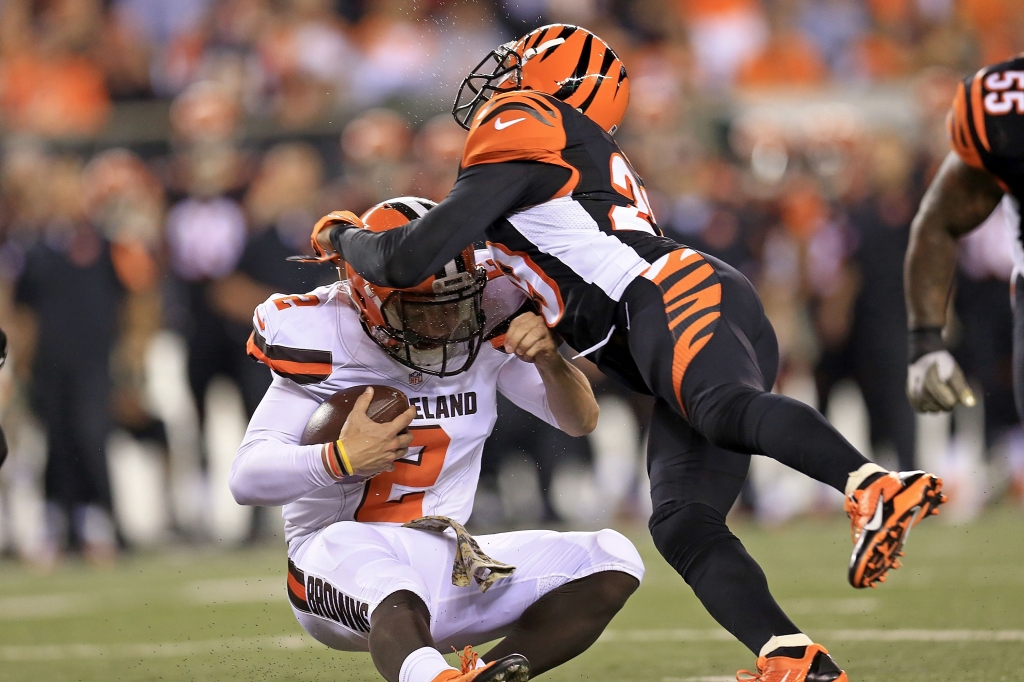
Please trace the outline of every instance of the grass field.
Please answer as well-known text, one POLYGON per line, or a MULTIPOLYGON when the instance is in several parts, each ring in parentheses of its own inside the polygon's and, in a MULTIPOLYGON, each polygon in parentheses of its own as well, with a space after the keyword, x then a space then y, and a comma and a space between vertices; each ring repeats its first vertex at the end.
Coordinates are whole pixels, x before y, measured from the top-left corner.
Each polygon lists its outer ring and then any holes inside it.
MULTIPOLYGON (((132 556, 109 572, 69 564, 50 576, 36 576, 11 563, 0 564, 0 679, 4 682, 58 682, 278 680, 379 680, 366 655, 332 652, 301 632, 283 595, 284 548, 262 548, 238 552, 162 552, 132 556)), ((778 598, 810 636, 826 644, 854 682, 951 682, 1024 680, 1024 511, 1003 509, 969 526, 952 527, 929 521, 915 531, 908 548, 907 565, 878 590, 854 591, 846 585, 844 569, 849 550, 848 527, 841 519, 801 522, 776 531, 740 524, 736 529, 754 556, 761 561, 778 598)), ((732 680, 737 668, 752 667, 753 657, 715 625, 686 587, 657 554, 644 531, 631 532, 649 568, 643 585, 600 642, 583 656, 542 678, 550 681, 589 680, 669 682, 732 680)))

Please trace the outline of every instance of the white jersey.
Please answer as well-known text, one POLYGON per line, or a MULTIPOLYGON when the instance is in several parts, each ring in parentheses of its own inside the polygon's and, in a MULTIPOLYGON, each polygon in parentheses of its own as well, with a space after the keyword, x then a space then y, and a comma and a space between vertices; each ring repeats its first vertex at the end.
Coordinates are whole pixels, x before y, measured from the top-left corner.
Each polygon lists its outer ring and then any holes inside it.
POLYGON ((320 529, 340 521, 400 524, 425 515, 443 515, 465 523, 472 511, 483 446, 496 420, 496 394, 500 392, 521 408, 556 426, 539 373, 534 366, 497 350, 485 342, 469 371, 443 379, 416 371, 394 361, 365 332, 344 281, 301 295, 275 295, 256 308, 249 352, 273 370, 275 380, 253 416, 232 467, 230 485, 236 500, 242 504, 282 506, 290 555, 307 538, 320 529), (323 466, 322 445, 298 445, 306 423, 319 404, 342 389, 365 384, 385 384, 405 392, 417 414, 410 428, 414 438, 408 454, 396 463, 395 470, 366 479, 337 482, 323 466))

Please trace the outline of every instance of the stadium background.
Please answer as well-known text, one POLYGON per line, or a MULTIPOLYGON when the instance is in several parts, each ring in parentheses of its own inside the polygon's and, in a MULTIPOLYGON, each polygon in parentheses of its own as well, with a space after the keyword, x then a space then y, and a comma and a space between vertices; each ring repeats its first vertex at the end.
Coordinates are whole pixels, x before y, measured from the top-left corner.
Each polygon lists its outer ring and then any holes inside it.
MULTIPOLYGON (((407 193, 440 200, 454 181, 464 133, 446 113, 460 79, 495 45, 551 20, 583 24, 614 45, 631 73, 632 103, 618 139, 646 183, 659 224, 668 235, 735 264, 755 283, 779 335, 784 363, 778 390, 818 406, 857 446, 889 466, 928 468, 944 476, 953 499, 944 518, 958 526, 924 530, 905 570, 868 598, 843 588, 845 541, 839 496, 759 458, 735 518, 793 615, 823 628, 861 627, 838 646, 860 679, 1014 679, 1022 668, 1021 496, 1024 492, 1024 432, 1016 422, 1010 385, 1009 230, 999 212, 963 242, 951 330, 956 354, 983 401, 980 407, 941 417, 914 417, 903 396, 906 354, 901 268, 911 218, 929 179, 948 150, 943 121, 958 78, 1024 49, 1024 13, 1018 0, 544 0, 469 2, 377 0, 3 0, 0 7, 0 324, 11 336, 11 358, 0 376, 0 418, 12 449, 0 477, 0 656, 16 679, 173 679, 256 676, 272 679, 373 679, 366 660, 332 654, 302 639, 276 584, 284 554, 276 509, 256 515, 234 504, 225 484, 231 457, 269 374, 242 356, 252 307, 272 293, 304 291, 332 277, 332 271, 284 264, 284 256, 305 251, 312 221, 332 209, 363 210, 379 200, 407 193), (890 667, 896 649, 913 654, 897 677, 890 667), (943 628, 961 635, 905 635, 907 628, 943 628), (178 599, 193 588, 210 595, 178 599)), ((614 679, 714 679, 746 661, 736 645, 716 639, 714 626, 650 547, 642 528, 649 510, 642 458, 645 405, 594 375, 602 406, 601 426, 589 440, 563 439, 505 406, 489 449, 473 524, 477 531, 539 525, 624 527, 643 547, 652 575, 606 640, 554 680, 615 670, 614 679)))

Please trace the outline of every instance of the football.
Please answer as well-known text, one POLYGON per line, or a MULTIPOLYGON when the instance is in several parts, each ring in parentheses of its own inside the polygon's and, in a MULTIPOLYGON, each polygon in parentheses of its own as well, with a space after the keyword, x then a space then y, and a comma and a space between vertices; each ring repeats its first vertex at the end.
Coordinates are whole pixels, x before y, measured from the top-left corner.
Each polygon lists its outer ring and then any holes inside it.
POLYGON ((338 438, 341 430, 356 401, 368 387, 375 390, 366 414, 376 423, 386 423, 392 421, 408 409, 409 405, 406 395, 401 391, 388 386, 378 385, 362 385, 347 388, 339 391, 323 402, 314 412, 309 419, 302 435, 301 444, 306 445, 330 442, 338 438))

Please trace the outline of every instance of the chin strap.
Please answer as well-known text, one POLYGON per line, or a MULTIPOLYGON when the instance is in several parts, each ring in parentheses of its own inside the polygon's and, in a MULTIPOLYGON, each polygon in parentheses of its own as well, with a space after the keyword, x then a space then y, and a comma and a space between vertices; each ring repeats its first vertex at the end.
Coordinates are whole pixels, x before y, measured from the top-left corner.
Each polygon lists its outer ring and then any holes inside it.
POLYGON ((321 231, 338 226, 347 226, 361 229, 365 227, 363 221, 356 215, 350 211, 334 211, 320 218, 312 229, 310 241, 315 256, 291 256, 286 259, 292 262, 315 263, 333 262, 340 263, 341 259, 339 254, 333 251, 328 252, 318 243, 318 236, 321 231))

